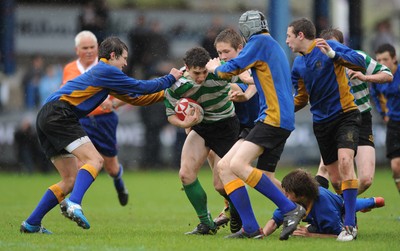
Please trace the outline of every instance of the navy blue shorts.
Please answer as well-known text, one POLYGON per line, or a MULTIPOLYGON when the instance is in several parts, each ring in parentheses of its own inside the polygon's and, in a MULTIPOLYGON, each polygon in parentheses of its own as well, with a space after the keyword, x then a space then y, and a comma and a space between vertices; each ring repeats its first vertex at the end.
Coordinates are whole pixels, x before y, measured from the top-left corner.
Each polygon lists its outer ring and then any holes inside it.
POLYGON ((97 150, 103 155, 109 157, 113 157, 118 155, 116 132, 118 124, 118 115, 114 112, 110 112, 112 113, 108 113, 92 116, 88 116, 80 119, 79 121, 84 129, 97 150))

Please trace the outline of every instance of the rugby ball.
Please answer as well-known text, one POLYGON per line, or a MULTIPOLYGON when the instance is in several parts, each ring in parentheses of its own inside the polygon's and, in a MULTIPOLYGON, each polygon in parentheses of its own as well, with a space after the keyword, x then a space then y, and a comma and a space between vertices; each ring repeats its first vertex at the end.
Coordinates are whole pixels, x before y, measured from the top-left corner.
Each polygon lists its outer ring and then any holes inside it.
MULTIPOLYGON (((176 104, 175 108, 175 112, 178 118, 182 121, 184 120, 191 110, 191 108, 198 107, 200 111, 200 121, 199 123, 203 120, 204 116, 204 111, 203 109, 196 101, 189 98, 180 98, 176 104)), ((194 112, 194 110, 191 111, 194 112)))

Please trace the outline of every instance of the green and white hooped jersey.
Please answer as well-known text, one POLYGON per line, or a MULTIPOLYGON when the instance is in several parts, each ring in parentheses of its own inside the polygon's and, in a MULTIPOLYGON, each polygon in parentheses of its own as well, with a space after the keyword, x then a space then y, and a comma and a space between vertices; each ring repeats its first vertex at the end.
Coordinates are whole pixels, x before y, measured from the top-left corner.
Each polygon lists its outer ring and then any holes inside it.
MULTIPOLYGON (((361 113, 369 111, 372 109, 371 107, 369 89, 368 83, 362 81, 358 79, 350 80, 351 91, 355 99, 356 104, 361 113)), ((366 70, 365 75, 371 75, 375 74, 379 72, 384 72, 392 76, 390 69, 384 65, 380 64, 365 53, 365 52, 357 50, 358 53, 364 57, 366 65, 366 70)))
POLYGON ((230 81, 218 79, 214 74, 208 74, 206 80, 201 84, 196 84, 187 73, 182 77, 169 88, 165 89, 165 98, 164 103, 166 107, 166 115, 169 116, 175 114, 174 108, 177 102, 181 98, 189 98, 198 102, 204 110, 204 117, 202 123, 212 123, 232 117, 235 115, 235 111, 233 102, 229 100, 228 92, 230 91, 230 81))

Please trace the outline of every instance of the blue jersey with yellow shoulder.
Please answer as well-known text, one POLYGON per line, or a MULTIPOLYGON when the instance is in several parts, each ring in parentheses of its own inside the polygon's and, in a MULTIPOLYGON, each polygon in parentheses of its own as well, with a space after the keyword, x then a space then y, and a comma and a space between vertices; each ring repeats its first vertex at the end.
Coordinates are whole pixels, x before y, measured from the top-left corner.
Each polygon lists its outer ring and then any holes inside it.
MULTIPOLYGON (((234 102, 235 110, 235 112, 239 120, 242 129, 243 128, 253 128, 258 117, 259 109, 259 100, 258 93, 255 93, 253 97, 252 97, 248 100, 244 102, 234 102)), ((241 83, 236 83, 242 90, 244 92, 248 89, 248 85, 241 83)))
MULTIPOLYGON (((323 234, 333 234, 337 235, 340 233, 343 226, 343 221, 342 217, 344 213, 344 202, 341 196, 333 193, 327 189, 319 186, 319 194, 318 199, 313 202, 311 206, 307 210, 306 215, 304 221, 312 225, 313 232, 323 234)), ((276 224, 279 226, 283 223, 283 215, 279 209, 276 209, 273 214, 273 218, 276 224)))
POLYGON ((251 35, 247 43, 237 57, 232 59, 215 69, 215 74, 224 79, 228 79, 245 71, 251 69, 252 74, 259 97, 259 103, 260 107, 257 120, 275 127, 280 127, 291 131, 294 130, 294 105, 292 91, 292 87, 290 79, 290 68, 289 63, 283 50, 277 42, 271 37, 269 33, 251 35))
POLYGON ((372 98, 376 104, 376 109, 380 112, 382 116, 388 116, 391 120, 396 121, 400 121, 400 68, 398 65, 396 70, 393 75, 393 81, 383 84, 371 84, 371 94, 372 98))
POLYGON ((71 105, 74 112, 80 118, 84 117, 98 106, 110 95, 130 104, 137 105, 145 105, 153 102, 162 100, 164 94, 163 90, 171 86, 176 81, 173 75, 169 74, 165 76, 151 80, 138 80, 129 77, 116 67, 108 64, 106 59, 101 59, 97 65, 87 72, 69 81, 46 99, 45 103, 58 100, 67 102, 71 105))
POLYGON ((345 67, 357 71, 365 72, 365 61, 362 55, 342 44, 332 40, 326 41, 336 53, 334 58, 330 58, 326 55, 316 46, 315 40, 306 53, 295 58, 292 68, 292 80, 295 90, 295 107, 304 107, 309 102, 311 106, 311 110, 314 122, 327 122, 334 119, 342 113, 358 109, 354 101, 354 97, 350 91, 350 85, 348 77, 346 75, 345 67))

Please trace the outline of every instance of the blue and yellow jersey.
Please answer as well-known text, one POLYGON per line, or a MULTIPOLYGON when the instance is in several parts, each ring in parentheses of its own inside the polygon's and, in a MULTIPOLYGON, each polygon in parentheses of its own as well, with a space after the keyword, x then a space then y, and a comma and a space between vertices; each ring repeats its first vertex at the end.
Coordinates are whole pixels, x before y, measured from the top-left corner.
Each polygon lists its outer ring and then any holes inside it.
POLYGON ((80 118, 85 116, 92 111, 104 101, 109 94, 127 103, 134 105, 148 105, 163 100, 164 92, 163 90, 169 87, 176 81, 173 75, 169 74, 165 76, 151 80, 138 80, 129 77, 116 67, 107 64, 105 59, 102 59, 97 65, 87 72, 69 81, 58 90, 47 98, 46 103, 59 100, 64 101, 70 104, 76 115, 80 118))
POLYGON ((296 109, 300 109, 310 103, 314 122, 327 122, 334 119, 342 113, 357 109, 357 107, 354 101, 354 97, 350 91, 349 79, 346 75, 346 67, 353 70, 358 71, 365 72, 365 61, 363 57, 355 51, 333 40, 326 41, 336 53, 335 57, 332 59, 323 53, 316 46, 315 40, 305 54, 295 58, 292 69, 292 80, 295 90, 295 103, 296 109))
MULTIPOLYGON (((235 110, 236 114, 238 118, 242 128, 253 128, 258 117, 259 109, 259 100, 258 93, 255 93, 255 95, 245 102, 234 102, 235 110)), ((242 90, 244 92, 248 89, 248 85, 241 83, 236 83, 242 90)))
MULTIPOLYGON (((306 215, 304 221, 311 224, 312 228, 316 233, 325 234, 333 234, 337 235, 340 233, 343 226, 343 220, 342 218, 344 210, 344 203, 342 197, 333 193, 330 191, 322 187, 319 187, 319 195, 318 199, 313 202, 311 206, 307 210, 306 215)), ((283 215, 279 209, 276 209, 273 214, 272 218, 279 227, 283 222, 283 215)))
POLYGON ((371 87, 370 93, 375 104, 377 109, 382 116, 388 116, 391 120, 396 121, 400 121, 400 67, 397 68, 393 75, 393 81, 388 83, 380 84, 372 84, 371 87))
POLYGON ((245 71, 251 69, 252 74, 259 97, 259 103, 260 107, 257 120, 275 127, 280 127, 291 131, 294 130, 294 105, 292 93, 292 87, 290 79, 290 67, 285 54, 283 50, 277 42, 267 33, 266 33, 251 36, 249 40, 237 57, 230 60, 224 64, 215 69, 215 74, 221 78, 228 79, 245 71))

